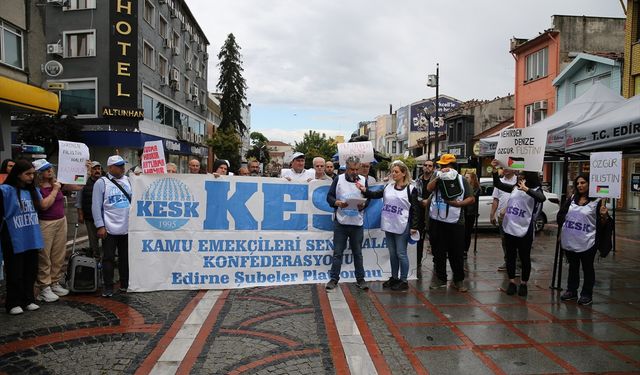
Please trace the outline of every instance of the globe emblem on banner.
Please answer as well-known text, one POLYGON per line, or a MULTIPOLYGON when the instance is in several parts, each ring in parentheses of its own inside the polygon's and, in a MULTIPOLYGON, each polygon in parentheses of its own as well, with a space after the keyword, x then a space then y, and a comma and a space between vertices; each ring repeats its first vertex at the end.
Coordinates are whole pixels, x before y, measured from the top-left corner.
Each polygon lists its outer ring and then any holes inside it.
POLYGON ((197 210, 199 204, 189 189, 186 184, 174 178, 163 178, 149 185, 143 194, 140 201, 137 202, 137 217, 143 217, 153 227, 163 231, 173 231, 179 229, 188 223, 189 219, 199 216, 197 210))

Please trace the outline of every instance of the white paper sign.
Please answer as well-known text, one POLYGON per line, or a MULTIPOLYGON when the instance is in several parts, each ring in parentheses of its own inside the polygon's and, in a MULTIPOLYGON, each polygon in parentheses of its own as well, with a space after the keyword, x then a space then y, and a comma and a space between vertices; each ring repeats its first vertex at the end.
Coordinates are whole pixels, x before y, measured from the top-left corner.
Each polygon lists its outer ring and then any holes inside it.
POLYGON ((59 140, 58 166, 57 175, 58 182, 65 184, 70 184, 85 185, 86 181, 87 169, 86 162, 89 158, 89 149, 84 143, 72 142, 59 140))
POLYGON ((142 170, 144 174, 163 174, 167 173, 163 143, 162 141, 147 141, 144 145, 142 159, 142 170))
POLYGON ((533 127, 502 130, 501 135, 496 148, 495 157, 505 168, 516 170, 531 171, 538 172, 542 171, 547 137, 547 129, 533 127))
POLYGON ((619 199, 621 190, 622 156, 622 152, 599 152, 591 153, 590 158, 590 167, 589 196, 600 198, 612 198, 619 199))
POLYGON ((354 156, 359 158, 361 162, 374 162, 374 157, 373 144, 369 140, 364 142, 359 142, 341 143, 336 146, 338 147, 339 161, 340 165, 346 165, 346 161, 350 156, 354 156))
MULTIPOLYGON (((188 174, 154 175, 143 174, 132 180, 133 196, 129 219, 129 264, 130 268, 129 291, 144 291, 184 289, 224 289, 276 285, 326 283, 330 280, 329 271, 333 262, 333 209, 325 202, 331 181, 290 182, 272 178, 231 176, 193 175, 188 174)), ((390 277, 389 253, 386 245, 385 234, 380 228, 383 199, 372 199, 364 212, 365 236, 362 243, 365 277, 367 281, 386 280, 390 277)), ((354 260, 351 250, 347 249, 344 254, 340 277, 341 282, 355 282, 354 260)), ((415 260, 416 245, 408 245, 408 257, 415 260)), ((412 263, 409 278, 415 279, 416 265, 412 263)))

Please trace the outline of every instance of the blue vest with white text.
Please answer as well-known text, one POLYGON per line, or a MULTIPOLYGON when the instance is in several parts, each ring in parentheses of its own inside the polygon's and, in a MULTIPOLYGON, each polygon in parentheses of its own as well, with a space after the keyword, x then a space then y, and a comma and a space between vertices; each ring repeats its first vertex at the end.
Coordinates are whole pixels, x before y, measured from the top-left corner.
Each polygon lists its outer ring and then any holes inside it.
POLYGON ((39 223, 37 211, 34 206, 30 193, 26 190, 20 189, 20 196, 21 204, 19 203, 15 187, 8 185, 0 185, 4 207, 3 217, 4 221, 2 225, 6 225, 11 238, 11 242, 14 254, 22 253, 28 250, 37 249, 42 249, 44 244, 39 223))

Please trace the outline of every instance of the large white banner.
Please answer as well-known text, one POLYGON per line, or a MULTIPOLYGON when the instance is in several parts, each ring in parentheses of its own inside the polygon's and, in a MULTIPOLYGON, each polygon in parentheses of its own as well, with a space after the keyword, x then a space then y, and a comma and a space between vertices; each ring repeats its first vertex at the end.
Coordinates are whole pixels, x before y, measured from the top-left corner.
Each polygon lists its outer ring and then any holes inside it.
POLYGON ((510 129, 502 130, 496 149, 495 158, 506 168, 517 170, 531 171, 538 172, 542 171, 547 138, 547 130, 543 128, 538 128, 534 126, 526 128, 510 129))
MULTIPOLYGON (((181 175, 148 175, 132 176, 133 196, 129 228, 130 291, 144 291, 182 289, 219 289, 309 283, 324 283, 328 281, 333 255, 333 210, 325 200, 331 183, 324 181, 313 181, 309 183, 296 183, 273 178, 226 176, 215 178, 211 175, 181 175)), ((362 247, 366 280, 387 280, 390 276, 389 258, 384 232, 379 229, 382 199, 371 201, 365 212, 364 237, 362 247)), ((355 281, 352 252, 346 249, 341 272, 341 281, 355 281)), ((415 245, 409 245, 410 278, 415 278, 415 245)))
POLYGON ((600 198, 613 198, 620 199, 622 164, 622 152, 617 152, 595 152, 590 154, 590 169, 589 196, 600 198))
POLYGON ((89 149, 84 143, 72 142, 59 140, 58 166, 57 171, 57 179, 60 183, 67 184, 85 185, 86 181, 87 169, 86 162, 89 158, 89 149))

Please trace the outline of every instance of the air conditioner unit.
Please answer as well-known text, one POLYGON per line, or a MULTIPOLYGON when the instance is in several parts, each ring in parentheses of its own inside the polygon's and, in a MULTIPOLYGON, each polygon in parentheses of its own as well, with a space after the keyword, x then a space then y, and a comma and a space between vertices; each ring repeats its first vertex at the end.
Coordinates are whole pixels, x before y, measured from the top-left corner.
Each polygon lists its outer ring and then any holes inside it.
POLYGON ((194 104, 194 106, 199 107, 200 105, 200 100, 197 96, 193 96, 194 104))
POLYGON ((540 104, 540 110, 546 110, 548 107, 548 102, 545 100, 539 102, 540 104))
POLYGON ((177 46, 173 46, 172 49, 172 54, 175 56, 180 54, 180 48, 177 46))
POLYGON ((168 75, 161 75, 161 85, 164 86, 169 85, 169 79, 168 75))
POLYGON ((175 82, 179 81, 179 71, 175 69, 174 68, 171 72, 170 80, 175 82))
POLYGON ((199 89, 197 87, 193 86, 191 91, 191 95, 192 95, 194 100, 198 99, 199 95, 199 89))
POLYGON ((193 65, 191 61, 187 62, 186 63, 186 70, 189 71, 193 70, 193 65))
POLYGON ((61 44, 57 43, 55 44, 47 44, 47 54, 53 54, 62 55, 63 53, 63 48, 61 44))
POLYGON ((540 101, 534 102, 533 106, 533 110, 535 111, 542 110, 546 110, 547 108, 547 102, 546 100, 542 100, 540 101))
POLYGON ((198 136, 194 133, 191 133, 191 141, 192 143, 196 143, 196 136, 198 136))
POLYGON ((172 44, 171 40, 167 38, 163 38, 163 47, 166 48, 171 48, 172 44))

